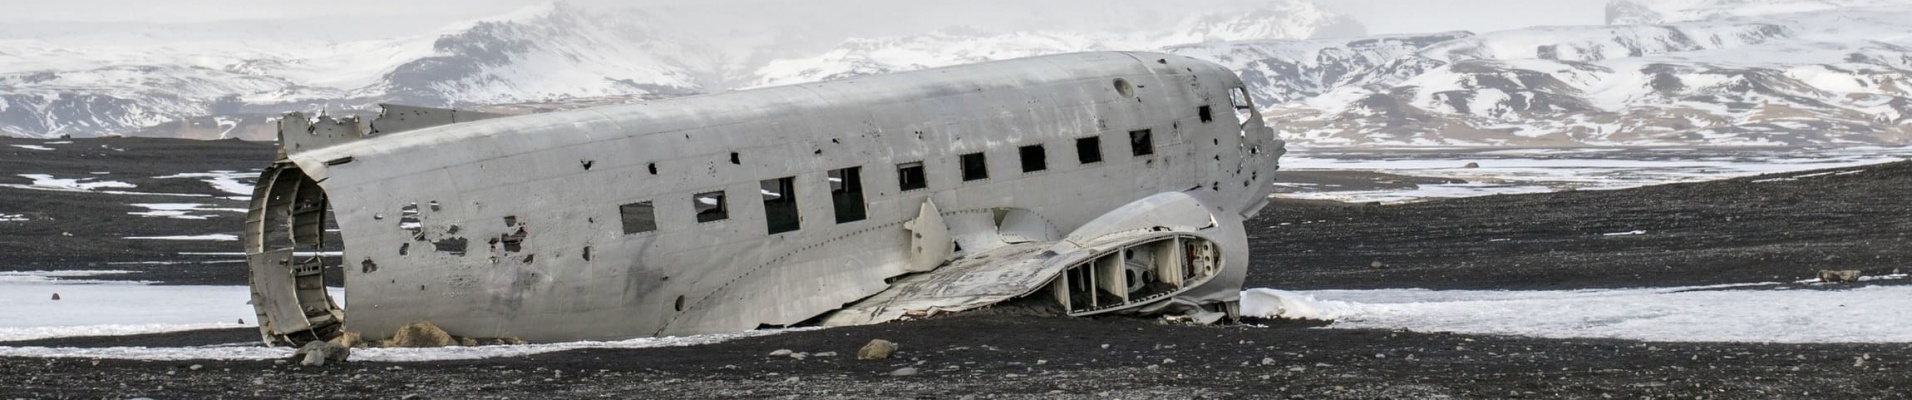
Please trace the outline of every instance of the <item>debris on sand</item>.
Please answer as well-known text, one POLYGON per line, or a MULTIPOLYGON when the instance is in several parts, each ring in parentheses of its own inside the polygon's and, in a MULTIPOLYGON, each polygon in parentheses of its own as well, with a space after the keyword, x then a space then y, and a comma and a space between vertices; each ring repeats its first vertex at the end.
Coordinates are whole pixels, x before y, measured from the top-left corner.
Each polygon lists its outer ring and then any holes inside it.
POLYGON ((1861 276, 1861 272, 1857 270, 1821 270, 1818 274, 1820 282, 1827 282, 1844 283, 1857 282, 1861 276))
POLYGON ((314 341, 308 343, 295 352, 292 358, 299 360, 300 366, 322 366, 329 362, 345 362, 349 357, 350 349, 328 341, 314 341))
POLYGON ((387 343, 386 347, 446 347, 458 344, 449 334, 429 321, 420 321, 401 327, 387 343))
POLYGON ((338 346, 346 348, 365 347, 366 344, 361 335, 356 332, 345 332, 328 341, 338 346))
POLYGON ((57 301, 62 299, 58 293, 53 293, 50 300, 57 301))
POLYGON ((863 360, 881 360, 889 358, 898 348, 897 344, 883 339, 874 339, 864 346, 858 351, 858 359, 863 360))

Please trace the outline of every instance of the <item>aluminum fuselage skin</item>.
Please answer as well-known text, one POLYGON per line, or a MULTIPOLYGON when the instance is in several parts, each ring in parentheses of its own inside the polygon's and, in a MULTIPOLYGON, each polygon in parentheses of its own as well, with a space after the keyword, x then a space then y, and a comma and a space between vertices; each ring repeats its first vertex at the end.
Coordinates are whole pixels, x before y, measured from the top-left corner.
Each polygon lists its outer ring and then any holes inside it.
MULTIPOLYGON (((1243 85, 1231 71, 1211 63, 1167 54, 1103 52, 1049 56, 578 110, 476 121, 373 136, 320 148, 288 150, 288 158, 325 191, 344 243, 346 329, 373 338, 389 337, 401 325, 428 320, 457 336, 555 341, 714 333, 799 324, 886 289, 886 280, 906 274, 911 233, 902 226, 932 201, 953 230, 988 229, 978 222, 1003 209, 1028 209, 1065 234, 1125 204, 1162 192, 1198 191, 1235 222, 1264 206, 1282 144, 1254 113, 1239 119, 1229 93, 1243 85), (761 180, 793 178, 800 225, 795 231, 769 234, 761 180), (829 171, 860 166, 867 219, 838 223, 831 194, 829 171), (621 205, 651 203, 657 229, 627 234, 621 205), (695 194, 724 193, 728 218, 701 223, 695 214, 695 194), (928 188, 901 191, 898 165, 921 162, 928 188), (984 153, 988 178, 965 182, 959 158, 984 153), (1041 145, 1047 168, 1025 173, 1021 147, 1041 145), (1100 162, 1080 163, 1077 139, 1099 137, 1100 162), (1149 130, 1149 155, 1134 155, 1132 131, 1149 130)), ((1215 293, 1239 289, 1246 248, 1229 260, 1233 278, 1215 293)), ((978 251, 954 231, 960 254, 978 251)))

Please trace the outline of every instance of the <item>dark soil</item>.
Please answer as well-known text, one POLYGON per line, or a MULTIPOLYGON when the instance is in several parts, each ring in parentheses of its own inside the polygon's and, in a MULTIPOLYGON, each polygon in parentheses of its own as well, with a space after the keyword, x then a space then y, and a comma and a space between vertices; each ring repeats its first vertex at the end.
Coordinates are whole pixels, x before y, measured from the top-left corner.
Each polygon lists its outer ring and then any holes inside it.
MULTIPOLYGON (((797 332, 699 346, 624 350, 580 350, 512 358, 414 363, 353 362, 314 369, 266 361, 160 361, 0 358, 0 398, 362 398, 1043 398, 1912 398, 1912 344, 1656 343, 1615 340, 1564 340, 1376 330, 1313 329, 1307 324, 1180 326, 1127 318, 1076 319, 1040 317, 1003 312, 903 323, 797 332), (897 359, 855 361, 856 348, 876 337, 902 344, 897 359), (837 353, 800 360, 767 356, 777 349, 837 353), (888 376, 903 366, 917 368, 916 376, 888 376)), ((1849 168, 1865 172, 1759 183, 1765 177, 1620 190, 1470 198, 1396 205, 1278 202, 1249 224, 1255 258, 1248 285, 1292 289, 1425 287, 1442 289, 1577 288, 1696 285, 1805 279, 1820 269, 1862 269, 1877 273, 1912 265, 1912 217, 1902 200, 1912 196, 1912 163, 1849 168)), ((127 217, 132 202, 202 202, 190 200, 0 189, 0 213, 30 215, 31 221, 0 223, 0 269, 128 269, 171 283, 244 284, 245 273, 239 264, 145 266, 109 262, 178 261, 180 251, 238 252, 234 242, 150 242, 119 239, 125 236, 236 233, 242 216, 231 214, 204 221, 127 217)), ((110 179, 139 184, 134 191, 216 193, 195 179, 149 179, 174 173, 257 169, 269 160, 270 146, 255 143, 117 139, 78 140, 51 152, 13 149, 0 140, 0 183, 26 183, 15 175, 41 173, 71 178, 108 170, 110 179)), ((239 329, 105 338, 67 338, 5 343, 1 347, 201 346, 256 341, 256 331, 239 329)), ((1318 181, 1400 182, 1388 176, 1311 177, 1318 181)), ((240 201, 223 201, 217 207, 243 208, 240 201)))
POLYGON ((1173 326, 1135 319, 1075 319, 1016 316, 980 316, 790 333, 701 346, 622 350, 581 350, 511 358, 419 363, 354 362, 336 366, 303 368, 269 361, 152 361, 0 358, 0 396, 201 398, 208 397, 312 398, 406 397, 439 398, 615 397, 620 398, 1042 398, 1608 398, 1901 398, 1912 392, 1912 345, 1795 345, 1635 342, 1611 340, 1557 340, 1384 331, 1242 326, 1173 326), (902 350, 890 361, 855 360, 855 350, 874 337, 898 342, 902 350), (835 352, 802 360, 768 355, 779 348, 808 353, 835 352), (905 366, 918 369, 916 376, 894 377, 888 374, 905 366))
POLYGON ((1527 289, 1678 286, 1732 283, 1783 282, 1814 278, 1818 270, 1864 270, 1873 275, 1912 265, 1912 162, 1829 170, 1861 172, 1764 182, 1775 178, 1823 173, 1818 171, 1620 190, 1477 197, 1393 205, 1361 205, 1321 202, 1282 202, 1269 206, 1262 217, 1248 222, 1255 262, 1247 285, 1300 290, 1386 288, 1477 289, 1527 289), (1608 235, 1639 231, 1637 235, 1608 235))

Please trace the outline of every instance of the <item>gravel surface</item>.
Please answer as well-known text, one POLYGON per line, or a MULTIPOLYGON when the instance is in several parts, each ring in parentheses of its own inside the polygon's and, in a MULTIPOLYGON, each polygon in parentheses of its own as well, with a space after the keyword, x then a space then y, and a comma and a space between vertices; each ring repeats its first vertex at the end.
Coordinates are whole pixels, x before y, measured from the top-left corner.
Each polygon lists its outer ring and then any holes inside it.
MULTIPOLYGON (((1068 319, 999 312, 884 325, 795 332, 692 347, 572 351, 498 359, 402 363, 354 362, 317 368, 263 361, 155 361, 0 358, 0 398, 485 398, 570 397, 656 398, 1044 398, 1905 398, 1912 395, 1912 344, 1655 343, 1615 340, 1567 340, 1379 330, 1313 329, 1319 325, 1266 320, 1227 326, 1179 326, 1128 318, 1068 319), (879 337, 901 345, 895 359, 856 361, 857 348, 879 337), (768 355, 780 349, 811 354, 803 360, 768 355)), ((1534 289, 1672 286, 1799 280, 1821 269, 1860 269, 1876 273, 1912 265, 1912 217, 1902 199, 1912 198, 1912 163, 1842 169, 1859 172, 1757 182, 1807 173, 1620 190, 1486 197, 1391 205, 1280 201, 1250 223, 1255 260, 1248 286, 1293 289, 1363 288, 1534 289)), ((131 278, 177 283, 244 284, 244 270, 237 264, 138 265, 112 263, 182 259, 177 252, 236 251, 236 242, 157 242, 119 239, 126 236, 237 233, 238 214, 203 220, 126 218, 133 202, 182 202, 175 199, 0 189, 0 214, 30 214, 30 221, 0 223, 0 268, 138 270, 131 278)), ((152 178, 176 173, 257 169, 270 157, 270 146, 255 143, 116 139, 76 140, 53 151, 17 150, 0 140, 0 183, 25 184, 16 174, 46 173, 69 179, 100 170, 149 192, 213 192, 199 180, 152 178)), ((235 329, 105 338, 64 338, 0 344, 13 347, 202 346, 249 342, 257 332, 235 329)), ((236 200, 207 199, 221 207, 244 207, 236 200)))

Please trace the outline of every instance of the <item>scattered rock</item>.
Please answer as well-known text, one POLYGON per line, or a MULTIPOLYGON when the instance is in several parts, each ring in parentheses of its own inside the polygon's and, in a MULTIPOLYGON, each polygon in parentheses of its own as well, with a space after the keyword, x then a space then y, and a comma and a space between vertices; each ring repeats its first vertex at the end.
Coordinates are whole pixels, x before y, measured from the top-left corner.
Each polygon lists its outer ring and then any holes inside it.
POLYGON ((1846 283, 1858 281, 1862 273, 1857 270, 1821 270, 1818 275, 1820 282, 1833 282, 1846 283))
POLYGON ((1260 365, 1267 366, 1273 365, 1277 362, 1271 357, 1265 357, 1260 361, 1260 365))
POLYGON ((51 297, 51 300, 57 301, 62 299, 58 293, 53 293, 51 297))
POLYGON ((808 353, 801 352, 791 353, 790 356, 791 358, 799 361, 804 360, 809 357, 808 353))
POLYGON ((819 357, 833 357, 838 355, 837 353, 832 351, 833 352, 820 352, 812 354, 812 356, 819 357))
POLYGON ((495 338, 490 340, 489 345, 524 345, 529 343, 517 337, 505 337, 503 338, 495 338))
POLYGON ((1463 166, 1463 168, 1472 169, 1476 169, 1481 167, 1479 163, 1475 162, 1469 162, 1463 166))
POLYGON ((794 353, 793 351, 788 349, 779 349, 771 352, 768 356, 775 357, 787 357, 794 353))
POLYGON ((891 376, 896 376, 900 377, 905 376, 916 376, 919 372, 916 368, 910 367, 905 367, 893 371, 888 374, 891 376))
POLYGON ((881 360, 889 358, 898 348, 895 343, 881 339, 875 339, 858 350, 858 359, 863 360, 881 360))
POLYGON ((355 332, 345 332, 330 340, 330 342, 341 347, 347 348, 364 347, 365 343, 361 335, 355 332))
POLYGON ((199 364, 194 364, 190 366, 189 365, 188 369, 193 371, 197 371, 203 369, 203 365, 199 364))
POLYGON ((293 359, 298 359, 301 366, 322 366, 329 362, 345 362, 349 357, 350 349, 327 341, 313 341, 306 344, 293 354, 293 359))
POLYGON ((459 345, 469 347, 476 346, 480 345, 479 344, 478 340, 473 338, 458 338, 459 345))
POLYGON ((391 347, 448 347, 456 344, 453 338, 446 332, 429 321, 421 321, 399 328, 391 340, 391 347))
POLYGON ((1380 268, 1384 267, 1385 264, 1377 260, 1372 262, 1371 265, 1372 268, 1380 268))

